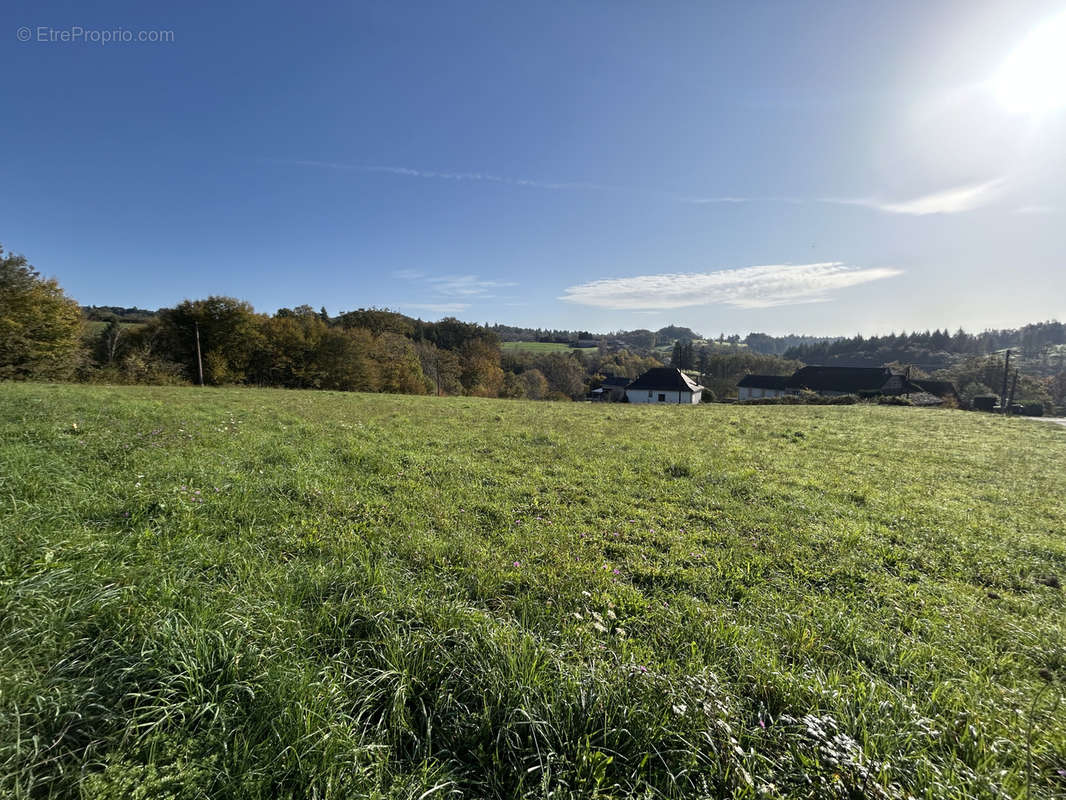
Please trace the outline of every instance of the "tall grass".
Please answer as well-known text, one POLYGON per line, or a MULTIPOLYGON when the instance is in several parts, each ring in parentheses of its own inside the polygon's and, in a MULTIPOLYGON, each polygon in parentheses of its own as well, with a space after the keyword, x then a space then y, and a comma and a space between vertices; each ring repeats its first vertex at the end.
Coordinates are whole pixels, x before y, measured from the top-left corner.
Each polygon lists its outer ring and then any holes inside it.
POLYGON ((0 394, 0 796, 18 798, 849 797, 1062 797, 1066 787, 1066 719, 1050 711, 1066 676, 1062 577, 1066 572, 1066 431, 1025 421, 946 411, 869 407, 747 407, 641 408, 273 391, 2 385, 0 394))

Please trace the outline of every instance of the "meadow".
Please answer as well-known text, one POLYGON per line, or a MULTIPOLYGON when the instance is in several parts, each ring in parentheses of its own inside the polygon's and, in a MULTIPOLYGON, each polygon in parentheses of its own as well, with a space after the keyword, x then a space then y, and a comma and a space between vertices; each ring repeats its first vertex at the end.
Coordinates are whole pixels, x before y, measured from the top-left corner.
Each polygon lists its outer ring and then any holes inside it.
POLYGON ((1066 428, 967 412, 869 406, 645 407, 272 390, 5 384, 0 385, 0 796, 14 798, 993 798, 1066 796, 1066 714, 1058 704, 1066 677, 1066 428))
POLYGON ((576 349, 565 343, 553 342, 519 341, 503 341, 499 343, 501 352, 519 352, 521 351, 535 353, 566 352, 576 349))

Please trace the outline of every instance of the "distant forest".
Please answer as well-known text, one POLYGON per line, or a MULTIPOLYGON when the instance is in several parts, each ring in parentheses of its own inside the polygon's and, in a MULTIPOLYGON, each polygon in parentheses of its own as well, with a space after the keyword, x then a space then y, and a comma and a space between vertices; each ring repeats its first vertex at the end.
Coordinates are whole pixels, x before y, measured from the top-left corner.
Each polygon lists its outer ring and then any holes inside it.
POLYGON ((208 297, 157 310, 111 306, 79 307, 54 280, 43 279, 24 257, 0 252, 0 379, 76 380, 113 383, 195 383, 299 388, 539 399, 582 399, 609 378, 633 379, 649 368, 669 364, 684 370, 709 389, 706 400, 735 398, 737 380, 750 373, 787 375, 803 364, 894 365, 955 382, 964 399, 997 390, 1003 371, 1005 349, 1012 349, 1012 367, 1019 369, 1018 400, 1062 406, 1066 401, 1066 328, 1059 322, 1035 323, 1021 328, 977 333, 938 331, 870 337, 833 338, 793 335, 776 337, 761 333, 708 337, 683 326, 595 333, 585 330, 557 330, 471 323, 448 317, 431 323, 386 309, 366 308, 334 315, 302 305, 263 315, 245 301, 228 297, 208 297), (500 347, 500 342, 553 342, 570 347, 544 348, 500 347))
POLYGON ((784 351, 783 356, 813 364, 834 364, 852 366, 875 366, 890 362, 904 362, 928 369, 941 369, 949 367, 961 357, 992 354, 1008 349, 1016 350, 1032 369, 1062 370, 1066 363, 1066 326, 1056 320, 1026 325, 1018 329, 988 330, 974 335, 959 329, 953 334, 945 330, 905 333, 868 337, 860 336, 800 344, 784 351))
POLYGON ((781 355, 790 349, 802 345, 835 341, 834 337, 822 337, 799 335, 772 336, 762 333, 751 333, 743 338, 736 334, 730 335, 723 333, 713 339, 686 327, 671 325, 655 331, 643 329, 613 331, 605 333, 595 333, 583 330, 528 328, 496 324, 490 328, 503 341, 551 342, 576 345, 580 343, 604 343, 608 346, 624 346, 642 349, 671 346, 677 341, 705 342, 711 341, 720 345, 735 346, 744 345, 758 354, 781 355))

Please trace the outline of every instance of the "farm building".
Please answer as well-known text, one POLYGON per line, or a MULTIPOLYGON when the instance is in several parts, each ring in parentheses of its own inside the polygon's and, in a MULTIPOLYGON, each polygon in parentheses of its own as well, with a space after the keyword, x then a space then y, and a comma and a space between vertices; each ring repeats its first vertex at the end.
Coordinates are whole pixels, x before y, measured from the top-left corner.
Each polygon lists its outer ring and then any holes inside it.
POLYGON ((824 396, 857 395, 861 397, 875 397, 885 395, 925 395, 931 403, 958 398, 953 384, 949 382, 909 378, 905 373, 885 367, 840 367, 808 366, 798 370, 790 376, 747 375, 738 384, 738 400, 745 400, 798 394, 804 391, 811 391, 824 396))
POLYGON ((657 404, 695 404, 701 401, 703 387, 695 383, 679 369, 672 367, 651 368, 626 387, 625 392, 628 403, 657 404))
POLYGON ((886 367, 875 368, 859 367, 836 367, 808 366, 797 370, 786 382, 786 387, 790 393, 797 393, 804 390, 813 391, 824 396, 833 396, 851 394, 862 396, 895 395, 907 393, 908 388, 914 392, 922 391, 915 387, 909 387, 906 377, 901 373, 886 367))
POLYGON ((738 398, 741 400, 778 397, 785 395, 787 391, 785 385, 790 376, 763 375, 748 374, 738 384, 738 398))
POLYGON ((591 391, 589 398, 594 401, 609 402, 621 402, 625 400, 625 390, 631 381, 627 377, 606 376, 602 382, 600 387, 591 391))

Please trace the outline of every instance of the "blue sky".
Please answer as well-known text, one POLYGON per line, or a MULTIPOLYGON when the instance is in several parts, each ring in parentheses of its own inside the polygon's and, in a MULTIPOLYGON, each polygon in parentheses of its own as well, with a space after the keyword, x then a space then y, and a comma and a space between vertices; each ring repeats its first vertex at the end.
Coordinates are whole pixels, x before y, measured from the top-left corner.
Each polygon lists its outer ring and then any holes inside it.
POLYGON ((7 2, 1 12, 0 94, 7 117, 0 129, 0 243, 28 258, 82 303, 157 307, 211 294, 241 296, 263 311, 305 303, 335 312, 374 304, 433 319, 448 314, 475 321, 602 330, 684 324, 706 333, 759 331, 840 334, 947 326, 980 329, 1066 316, 1066 112, 1066 60, 1026 72, 1027 43, 1066 13, 1065 2, 839 2, 637 3, 615 2, 401 2, 245 5, 7 2), (167 30, 167 42, 85 41, 167 30), (76 27, 79 41, 61 41, 76 27))

